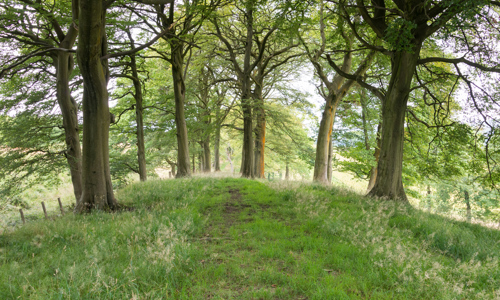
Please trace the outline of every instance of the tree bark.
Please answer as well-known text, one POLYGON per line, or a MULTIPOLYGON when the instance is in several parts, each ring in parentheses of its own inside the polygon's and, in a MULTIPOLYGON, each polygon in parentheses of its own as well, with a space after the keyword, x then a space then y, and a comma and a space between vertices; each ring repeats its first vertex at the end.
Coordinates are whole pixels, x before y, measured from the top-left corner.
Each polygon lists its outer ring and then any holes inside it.
POLYGON ((211 171, 211 155, 210 142, 210 138, 208 137, 207 136, 203 142, 203 172, 208 173, 212 172, 211 171))
POLYGON ((259 178, 265 178, 265 152, 266 130, 266 119, 265 115, 264 102, 261 96, 260 98, 255 100, 259 101, 259 105, 255 108, 256 114, 255 142, 254 157, 254 177, 259 178))
MULTIPOLYGON (((80 200, 83 188, 82 181, 82 158, 80 142, 78 119, 78 107, 76 101, 71 97, 69 85, 70 74, 73 68, 73 58, 71 53, 64 51, 57 51, 57 58, 53 61, 55 62, 57 81, 56 85, 57 99, 62 115, 65 134, 66 151, 65 156, 70 168, 70 172, 75 198, 77 202, 80 200)), ((65 39, 60 45, 61 48, 67 49, 71 49, 76 39, 76 28, 73 34, 71 28, 65 39)))
POLYGON ((286 167, 285 176, 285 180, 289 180, 289 173, 290 175, 289 168, 289 164, 290 163, 286 162, 286 167))
MULTIPOLYGON (((380 154, 381 142, 381 137, 380 139, 382 125, 380 121, 377 128, 376 147, 374 151, 374 157, 377 164, 378 164, 380 154)), ((371 168, 369 175, 369 181, 367 189, 368 193, 373 187, 375 183, 377 176, 377 167, 375 166, 371 168)))
POLYGON ((214 170, 215 172, 219 172, 221 171, 220 166, 220 140, 221 128, 220 124, 217 124, 215 132, 214 145, 214 170))
POLYGON ((328 162, 331 140, 333 124, 337 106, 338 102, 336 97, 334 93, 330 93, 327 97, 325 107, 321 119, 316 148, 316 155, 313 179, 314 181, 324 183, 328 183, 328 162))
POLYGON ((402 183, 402 170, 405 114, 413 75, 416 69, 417 61, 422 43, 417 43, 412 52, 399 51, 394 53, 392 60, 392 73, 386 97, 382 105, 382 123, 380 155, 377 170, 377 177, 374 185, 368 194, 369 196, 382 197, 404 202, 408 202, 402 183))
POLYGON ((253 170, 254 151, 253 138, 252 98, 251 95, 251 71, 250 61, 252 53, 253 39, 253 11, 254 9, 252 1, 248 1, 246 8, 246 18, 247 16, 246 25, 246 43, 244 59, 244 64, 242 78, 242 92, 241 99, 244 125, 243 148, 242 168, 241 172, 243 177, 252 178, 254 177, 253 170))
MULTIPOLYGON (((327 174, 327 179, 328 183, 332 184, 333 174, 333 137, 332 135, 330 138, 328 153, 328 157, 327 174)), ((332 125, 332 134, 333 136, 333 123, 332 125)))
POLYGON ((131 62, 131 66, 133 81, 134 88, 135 92, 134 96, 135 100, 136 126, 137 148, 137 155, 139 170, 140 181, 147 181, 147 174, 145 152, 144 132, 143 115, 143 103, 142 86, 140 82, 138 74, 135 54, 132 55, 130 55, 131 62))
POLYGON ((107 53, 107 45, 105 33, 105 9, 103 1, 97 0, 80 0, 79 11, 79 39, 77 53, 78 61, 84 83, 83 100, 83 140, 82 163, 82 174, 83 188, 82 195, 75 208, 76 213, 88 212, 93 209, 106 210, 114 210, 118 206, 113 193, 109 165, 109 134, 110 116, 108 102, 107 84, 109 77, 107 61, 100 58, 107 53))
POLYGON ((188 137, 187 129, 184 112, 185 94, 185 87, 183 75, 183 50, 182 43, 176 39, 169 39, 171 47, 171 60, 173 81, 175 100, 175 120, 177 133, 178 155, 177 161, 178 165, 178 171, 175 178, 187 177, 191 176, 189 156, 188 137))

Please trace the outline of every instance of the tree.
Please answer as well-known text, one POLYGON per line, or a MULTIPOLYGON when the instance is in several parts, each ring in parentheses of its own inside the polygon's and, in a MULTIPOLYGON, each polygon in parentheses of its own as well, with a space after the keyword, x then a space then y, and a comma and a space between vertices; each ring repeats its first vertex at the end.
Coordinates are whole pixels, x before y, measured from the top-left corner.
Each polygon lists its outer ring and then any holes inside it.
POLYGON ((170 63, 172 67, 173 86, 175 97, 175 116, 177 132, 178 152, 177 165, 178 169, 176 177, 185 177, 191 175, 189 156, 189 148, 187 128, 184 112, 185 98, 186 89, 185 84, 185 78, 189 62, 185 63, 185 59, 191 51, 194 46, 194 37, 198 31, 203 21, 211 12, 217 6, 219 1, 212 1, 195 0, 191 1, 185 1, 179 5, 180 10, 176 18, 174 9, 175 5, 175 1, 171 1, 168 12, 165 12, 166 7, 162 4, 156 4, 155 8, 159 23, 163 31, 167 31, 169 34, 164 36, 164 40, 170 45, 170 56, 164 55, 161 56, 170 63))
POLYGON ((41 1, 20 0, 18 1, 3 1, 0 6, 3 11, 1 21, 0 37, 2 41, 17 50, 11 52, 3 58, 2 64, 7 65, 4 69, 0 70, 0 78, 7 76, 9 72, 16 74, 40 71, 55 76, 55 82, 50 82, 50 89, 56 90, 56 98, 61 112, 65 136, 66 150, 63 152, 69 166, 75 198, 79 199, 82 193, 81 167, 81 154, 78 119, 77 115, 78 106, 75 100, 71 95, 70 82, 74 65, 73 51, 72 49, 77 37, 78 0, 71 1, 71 7, 59 3, 57 6, 47 1, 41 1), (48 64, 55 68, 55 74, 51 73, 48 64), (37 22, 30 22, 34 18, 37 22))
MULTIPOLYGON (((469 26, 478 20, 475 16, 479 15, 486 2, 480 1, 450 1, 432 2, 421 0, 404 1, 376 0, 371 4, 363 0, 356 0, 354 5, 351 1, 334 1, 340 8, 345 20, 349 25, 353 34, 362 46, 381 52, 391 58, 391 73, 388 85, 385 89, 382 111, 382 122, 380 155, 377 168, 377 178, 374 186, 368 194, 372 196, 398 199, 403 202, 407 201, 402 182, 402 172, 404 132, 404 122, 409 95, 412 90, 412 83, 417 65, 440 61, 447 61, 444 57, 419 59, 425 41, 436 34, 440 30, 444 32, 469 26), (370 43, 358 33, 357 25, 351 21, 354 13, 359 13, 364 21, 378 38, 384 41, 384 46, 370 43)), ((493 70, 464 58, 450 61, 457 63, 461 62, 485 70, 493 70)), ((381 91, 374 87, 368 85, 359 78, 344 73, 372 91, 381 91)), ((336 70, 342 72, 339 67, 335 66, 336 70)), ((496 63, 490 60, 491 65, 496 63)))
POLYGON ((294 53, 289 54, 296 46, 289 31, 300 23, 304 3, 292 1, 278 1, 271 5, 266 1, 244 0, 246 1, 235 1, 232 6, 219 10, 219 14, 226 18, 215 16, 210 19, 215 29, 213 34, 218 37, 222 44, 218 53, 225 52, 225 57, 233 66, 233 71, 237 77, 243 117, 243 136, 242 165, 241 172, 243 177, 262 177, 264 170, 265 124, 265 111, 263 111, 263 97, 264 81, 272 72, 298 55, 294 53), (254 131, 256 135, 255 140, 253 135, 254 131), (232 9, 230 13, 227 9, 232 9))
MULTIPOLYGON (((135 52, 127 54, 128 60, 123 59, 116 65, 123 68, 121 73, 112 74, 112 77, 125 78, 133 82, 133 90, 132 94, 136 103, 132 107, 135 111, 136 128, 135 132, 136 134, 137 160, 138 166, 137 171, 141 181, 146 181, 147 177, 144 129, 143 112, 144 108, 143 101, 143 84, 139 74, 140 70, 137 62, 138 58, 138 54, 135 52)), ((137 20, 132 20, 131 15, 121 29, 126 35, 126 41, 123 43, 128 43, 131 51, 136 48, 134 37, 132 36, 131 29, 131 23, 137 27, 137 20)))
MULTIPOLYGON (((324 17, 324 3, 320 0, 319 15, 319 24, 320 40, 318 49, 311 49, 310 44, 303 40, 299 32, 299 37, 310 61, 314 68, 316 74, 321 81, 319 90, 321 95, 325 100, 325 105, 320 124, 316 148, 316 155, 313 180, 318 182, 329 183, 331 179, 331 154, 332 150, 331 143, 332 131, 334 123, 337 107, 352 86, 355 82, 352 78, 346 81, 344 77, 339 74, 335 74, 332 79, 328 78, 329 72, 321 62, 322 59, 326 60, 325 53, 327 45, 327 38, 325 30, 326 24, 324 17)), ((343 49, 343 62, 341 68, 342 72, 350 73, 353 61, 352 48, 353 38, 346 35, 342 18, 337 21, 337 34, 340 34, 345 45, 345 49, 343 49)), ((371 51, 365 55, 364 59, 359 64, 354 76, 358 77, 363 75, 368 69, 374 57, 375 52, 371 51)), ((340 46, 336 46, 334 51, 340 50, 340 46)))
POLYGON ((107 59, 102 59, 107 53, 107 42, 105 26, 106 22, 106 11, 110 3, 97 0, 79 0, 79 30, 77 54, 79 65, 83 79, 84 86, 83 97, 83 136, 82 167, 83 193, 75 208, 75 212, 80 213, 89 211, 93 209, 106 210, 112 210, 117 209, 118 205, 114 196, 110 173, 109 160, 109 147, 108 143, 110 119, 107 85, 109 78, 108 64, 107 59))

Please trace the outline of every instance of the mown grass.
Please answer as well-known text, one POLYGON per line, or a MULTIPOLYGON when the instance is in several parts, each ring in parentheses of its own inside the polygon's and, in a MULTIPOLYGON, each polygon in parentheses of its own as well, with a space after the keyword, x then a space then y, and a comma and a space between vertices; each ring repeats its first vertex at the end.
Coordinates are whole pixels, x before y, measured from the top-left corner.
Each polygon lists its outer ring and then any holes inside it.
POLYGON ((120 201, 135 210, 112 214, 98 213, 82 216, 69 215, 55 220, 27 224, 15 232, 0 236, 0 299, 272 299, 498 299, 500 295, 500 232, 478 226, 449 220, 414 210, 410 207, 386 201, 370 200, 340 189, 310 184, 279 181, 267 183, 242 179, 195 178, 180 180, 152 181, 127 187, 118 194, 120 201))

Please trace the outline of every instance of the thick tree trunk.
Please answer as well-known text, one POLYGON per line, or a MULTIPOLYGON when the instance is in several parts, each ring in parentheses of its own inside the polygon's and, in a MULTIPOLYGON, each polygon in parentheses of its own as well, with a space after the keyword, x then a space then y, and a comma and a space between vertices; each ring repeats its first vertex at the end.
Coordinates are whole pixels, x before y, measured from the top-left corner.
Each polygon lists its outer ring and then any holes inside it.
POLYGON ((316 148, 316 155, 313 179, 314 181, 324 183, 328 183, 328 169, 329 153, 334 119, 338 102, 334 94, 330 93, 327 97, 325 107, 320 124, 316 148))
POLYGON ((133 81, 135 92, 134 96, 136 104, 135 106, 136 120, 136 126, 137 148, 137 154, 139 170, 140 181, 147 181, 147 175, 145 153, 144 135, 143 114, 143 104, 142 87, 138 75, 135 55, 130 55, 131 61, 131 67, 132 71, 133 81))
MULTIPOLYGON (((380 136, 381 134, 381 129, 382 125, 380 121, 377 128, 376 147, 374 153, 374 157, 377 164, 379 159, 380 154, 381 140, 380 136)), ((375 183, 377 175, 377 167, 375 166, 371 168, 369 176, 369 181, 367 189, 368 193, 373 187, 375 183)))
MULTIPOLYGON (((65 156, 69 165, 71 178, 76 202, 80 200, 83 188, 82 181, 82 159, 77 112, 78 110, 77 104, 70 94, 69 81, 70 73, 73 69, 72 64, 72 54, 64 51, 58 51, 57 55, 56 64, 57 81, 56 85, 57 95, 57 99, 63 118, 63 125, 65 132, 65 137, 66 149, 65 156)), ((69 44, 67 48, 72 48, 69 44)))
POLYGON ((106 54, 107 48, 105 33, 105 9, 101 0, 80 0, 79 21, 79 39, 77 53, 78 60, 84 84, 83 99, 83 140, 82 163, 82 174, 83 188, 82 195, 75 208, 75 212, 80 213, 96 209, 105 210, 117 208, 117 203, 113 193, 109 165, 109 147, 108 143, 109 135, 110 116, 108 102, 107 82, 109 77, 106 60, 100 58, 106 54))
POLYGON ((243 96, 248 98, 242 98, 242 105, 244 117, 244 126, 243 147, 242 154, 243 152, 242 163, 242 167, 241 169, 242 177, 253 178, 253 163, 254 159, 253 155, 254 151, 253 138, 253 129, 252 110, 251 99, 247 95, 249 94, 243 96))
POLYGON ((203 172, 210 173, 211 171, 211 156, 210 145, 210 141, 209 137, 205 137, 207 138, 203 141, 203 172))
POLYGON ((221 171, 220 166, 220 140, 221 128, 220 124, 217 124, 214 141, 214 170, 215 172, 219 172, 221 171))
POLYGON ((249 1, 246 8, 246 28, 247 30, 243 72, 242 76, 242 93, 241 98, 244 126, 243 146, 242 171, 241 169, 242 177, 253 178, 253 164, 254 156, 252 107, 251 90, 251 71, 250 61, 252 53, 253 39, 253 6, 254 4, 249 1))
POLYGON ((374 187, 370 191, 368 195, 396 200, 404 202, 408 201, 403 187, 402 180, 403 145, 404 141, 404 122, 408 99, 413 75, 415 71, 420 49, 420 47, 414 47, 414 52, 395 52, 392 61, 392 73, 387 94, 382 107, 382 126, 380 155, 377 170, 377 176, 374 187))
POLYGON ((183 52, 182 42, 180 42, 176 39, 170 39, 171 51, 172 72, 175 100, 175 120, 177 133, 178 155, 177 163, 178 165, 178 170, 176 177, 178 178, 191 176, 189 156, 188 137, 187 129, 184 112, 185 94, 185 87, 183 75, 183 52))
MULTIPOLYGON (((52 55, 57 78, 56 86, 57 100, 61 111, 65 133, 66 150, 65 155, 70 168, 70 172, 76 203, 80 200, 83 188, 82 179, 82 159, 78 121, 78 106, 76 102, 72 97, 70 92, 69 81, 72 72, 74 68, 74 59, 72 53, 65 51, 58 51, 52 55)), ((70 25, 64 39, 60 42, 59 47, 68 50, 72 49, 78 34, 78 30, 75 25, 78 18, 78 0, 72 0, 73 21, 75 23, 70 25)))

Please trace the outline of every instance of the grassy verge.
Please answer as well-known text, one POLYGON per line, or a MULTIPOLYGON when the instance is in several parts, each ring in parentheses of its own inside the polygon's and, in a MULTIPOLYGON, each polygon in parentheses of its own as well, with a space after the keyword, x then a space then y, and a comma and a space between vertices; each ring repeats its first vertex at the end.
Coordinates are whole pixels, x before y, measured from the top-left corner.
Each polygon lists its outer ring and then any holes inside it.
POLYGON ((368 200, 350 192, 316 185, 276 181, 268 184, 242 179, 197 178, 186 180, 155 181, 131 185, 117 195, 123 203, 135 207, 134 211, 111 214, 99 213, 83 216, 68 215, 53 221, 43 221, 27 224, 15 232, 0 236, 0 299, 280 299, 497 299, 500 295, 500 232, 473 225, 451 221, 388 202, 368 200))

